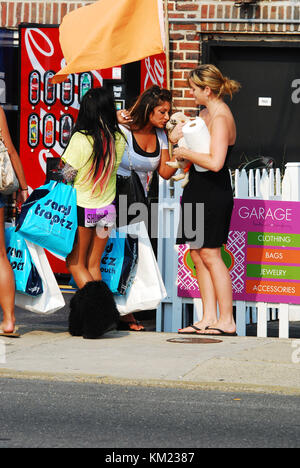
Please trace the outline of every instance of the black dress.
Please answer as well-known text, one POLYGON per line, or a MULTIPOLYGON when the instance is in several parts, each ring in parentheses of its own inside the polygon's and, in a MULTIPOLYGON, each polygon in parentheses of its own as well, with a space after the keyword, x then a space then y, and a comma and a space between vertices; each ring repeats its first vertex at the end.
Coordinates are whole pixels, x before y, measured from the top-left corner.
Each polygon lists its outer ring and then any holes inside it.
POLYGON ((189 172, 189 182, 184 189, 181 201, 181 211, 176 244, 189 244, 191 248, 195 249, 202 248, 215 248, 220 247, 227 242, 231 217, 233 208, 233 195, 227 162, 229 158, 232 146, 229 146, 224 166, 219 172, 208 171, 204 172, 197 172, 193 163, 189 172))

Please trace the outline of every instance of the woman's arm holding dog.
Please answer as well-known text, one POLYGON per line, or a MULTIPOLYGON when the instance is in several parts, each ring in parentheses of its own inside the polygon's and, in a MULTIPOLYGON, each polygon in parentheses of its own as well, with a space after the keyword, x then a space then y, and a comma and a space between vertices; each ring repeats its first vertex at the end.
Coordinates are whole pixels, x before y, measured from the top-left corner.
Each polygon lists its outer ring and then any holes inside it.
POLYGON ((174 148, 173 153, 178 160, 187 160, 213 172, 217 172, 221 170, 224 165, 225 160, 228 149, 229 140, 228 129, 226 123, 226 121, 223 116, 220 116, 215 119, 211 134, 210 154, 200 153, 184 148, 174 148))
MULTIPOLYGON (((172 158, 170 155, 169 151, 165 150, 162 151, 162 155, 160 163, 158 170, 160 176, 167 180, 169 179, 176 173, 177 169, 182 168, 183 164, 178 164, 178 161, 174 153, 174 149, 172 149, 172 158)), ((178 142, 183 136, 182 132, 182 128, 185 124, 185 122, 177 124, 173 129, 168 131, 168 138, 169 142, 173 145, 178 143, 178 142)))
POLYGON ((157 170, 158 170, 159 175, 166 180, 170 179, 175 173, 177 170, 177 168, 173 168, 167 165, 167 162, 175 162, 175 156, 170 157, 170 153, 167 149, 163 149, 165 150, 162 150, 160 162, 157 170))

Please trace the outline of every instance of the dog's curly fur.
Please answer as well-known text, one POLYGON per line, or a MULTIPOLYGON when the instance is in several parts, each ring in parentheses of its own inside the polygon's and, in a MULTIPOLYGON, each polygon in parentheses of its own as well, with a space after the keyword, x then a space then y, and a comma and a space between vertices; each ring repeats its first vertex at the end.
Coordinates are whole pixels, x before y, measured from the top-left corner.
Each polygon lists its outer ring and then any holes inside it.
POLYGON ((86 284, 83 288, 78 290, 72 298, 70 302, 69 329, 69 333, 73 336, 82 336, 87 339, 95 339, 99 338, 105 333, 117 327, 120 316, 112 293, 108 286, 102 281, 93 281, 86 284))
MULTIPOLYGON (((182 189, 188 184, 189 180, 189 174, 188 174, 191 164, 186 161, 179 161, 177 160, 172 162, 170 161, 166 162, 166 164, 175 169, 180 169, 180 173, 171 178, 176 181, 183 180, 182 185, 182 189)), ((185 123, 190 120, 190 119, 181 112, 177 112, 172 115, 170 119, 166 125, 166 129, 170 135, 179 123, 185 123)), ((178 141, 177 145, 180 147, 188 148, 184 137, 178 141)))

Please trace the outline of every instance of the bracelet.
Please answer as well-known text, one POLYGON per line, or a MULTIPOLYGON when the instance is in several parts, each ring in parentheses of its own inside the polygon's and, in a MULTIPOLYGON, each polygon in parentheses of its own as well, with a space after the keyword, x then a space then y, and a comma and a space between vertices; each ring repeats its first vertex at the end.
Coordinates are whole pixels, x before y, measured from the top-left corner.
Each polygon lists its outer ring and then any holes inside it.
POLYGON ((22 192, 28 191, 28 188, 24 189, 19 190, 22 192))

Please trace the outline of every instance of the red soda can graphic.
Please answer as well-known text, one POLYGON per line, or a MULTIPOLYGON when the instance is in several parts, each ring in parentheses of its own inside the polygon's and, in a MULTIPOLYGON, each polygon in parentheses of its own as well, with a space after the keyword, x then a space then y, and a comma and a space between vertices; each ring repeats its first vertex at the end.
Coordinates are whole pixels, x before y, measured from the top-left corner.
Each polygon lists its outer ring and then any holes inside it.
POLYGON ((46 148, 51 148, 54 146, 55 142, 55 125, 56 123, 55 116, 51 114, 46 114, 43 120, 43 143, 46 148))
POLYGON ((63 105, 68 106, 72 104, 74 100, 74 75, 72 74, 70 75, 69 75, 65 81, 61 83, 61 101, 63 105))
POLYGON ((35 70, 30 73, 29 78, 29 101, 32 105, 36 105, 40 100, 40 96, 41 80, 40 73, 35 70))
POLYGON ((49 106, 53 105, 55 103, 56 99, 56 85, 51 82, 52 77, 56 74, 52 71, 47 71, 44 75, 44 102, 49 106))
POLYGON ((37 114, 34 113, 29 116, 28 123, 28 143, 31 148, 36 148, 39 142, 39 118, 37 114))
POLYGON ((79 102, 81 102, 84 96, 93 86, 93 78, 91 73, 89 72, 83 72, 85 73, 81 73, 79 77, 79 102))
POLYGON ((69 141, 71 135, 73 124, 73 118, 70 114, 66 114, 61 117, 60 122, 60 145, 64 148, 66 147, 69 141))

